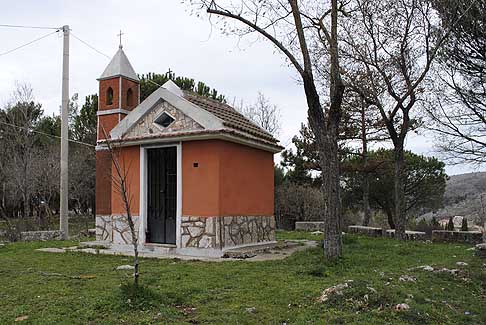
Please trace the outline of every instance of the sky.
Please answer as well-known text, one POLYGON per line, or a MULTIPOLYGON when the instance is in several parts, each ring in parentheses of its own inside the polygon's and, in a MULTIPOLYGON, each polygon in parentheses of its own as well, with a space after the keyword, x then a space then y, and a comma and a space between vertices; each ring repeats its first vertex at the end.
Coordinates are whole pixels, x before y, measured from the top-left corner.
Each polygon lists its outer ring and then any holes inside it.
MULTIPOLYGON (((267 42, 252 36, 242 39, 232 36, 222 35, 216 27, 212 27, 207 18, 200 18, 191 13, 192 8, 178 0, 146 0, 142 1, 108 0, 101 1, 47 0, 17 0, 1 7, 0 24, 58 27, 64 25, 69 25, 73 35, 70 40, 70 94, 78 93, 81 105, 85 96, 98 92, 98 78, 110 60, 77 40, 74 35, 111 58, 117 50, 119 42, 118 34, 121 29, 124 50, 136 72, 140 74, 149 72, 164 73, 170 69, 178 75, 193 78, 198 81, 202 81, 224 94, 230 103, 235 99, 251 105, 256 99, 258 92, 262 92, 271 102, 280 108, 282 129, 278 137, 284 147, 291 147, 291 137, 298 133, 301 123, 306 121, 306 104, 303 88, 297 82, 298 76, 279 53, 267 42)), ((46 114, 58 114, 61 101, 62 49, 62 32, 56 33, 30 45, 6 55, 2 53, 52 32, 53 30, 0 28, 0 106, 8 102, 16 82, 28 83, 33 87, 36 100, 41 103, 46 114)), ((420 154, 436 155, 432 136, 411 134, 408 138, 406 148, 420 154)), ((446 166, 448 175, 477 171, 473 166, 446 166)))

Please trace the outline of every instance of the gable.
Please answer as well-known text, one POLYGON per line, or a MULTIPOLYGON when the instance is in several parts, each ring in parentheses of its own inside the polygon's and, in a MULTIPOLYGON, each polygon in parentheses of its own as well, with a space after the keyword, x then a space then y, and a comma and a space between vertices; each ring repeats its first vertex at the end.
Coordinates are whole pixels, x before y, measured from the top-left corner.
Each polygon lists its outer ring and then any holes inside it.
POLYGON ((166 101, 160 101, 153 109, 148 112, 124 134, 123 138, 137 138, 147 136, 153 136, 153 135, 179 132, 186 132, 202 130, 205 129, 193 119, 166 101), (175 120, 166 127, 154 122, 164 113, 165 113, 167 114, 175 120))

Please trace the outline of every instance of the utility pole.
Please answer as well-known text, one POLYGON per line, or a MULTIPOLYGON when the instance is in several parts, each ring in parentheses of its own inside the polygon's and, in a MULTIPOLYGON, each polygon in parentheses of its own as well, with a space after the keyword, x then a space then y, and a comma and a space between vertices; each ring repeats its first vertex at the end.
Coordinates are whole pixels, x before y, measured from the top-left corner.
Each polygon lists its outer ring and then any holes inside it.
POLYGON ((68 115, 69 99, 69 25, 65 25, 62 27, 63 33, 63 58, 62 81, 62 97, 61 120, 61 150, 60 173, 60 229, 63 233, 64 239, 68 239, 69 234, 68 233, 68 121, 69 113, 68 115))

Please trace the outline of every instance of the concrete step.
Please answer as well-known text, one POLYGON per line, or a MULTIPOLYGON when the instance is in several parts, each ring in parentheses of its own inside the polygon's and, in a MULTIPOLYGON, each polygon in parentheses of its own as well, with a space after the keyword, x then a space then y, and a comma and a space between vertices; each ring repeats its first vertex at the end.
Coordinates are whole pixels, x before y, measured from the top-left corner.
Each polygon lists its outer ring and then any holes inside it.
POLYGON ((240 247, 231 248, 224 250, 223 258, 227 258, 244 259, 253 257, 260 253, 264 252, 269 251, 275 248, 277 243, 275 242, 267 242, 269 243, 264 243, 250 246, 240 247))
POLYGON ((154 254, 165 254, 163 255, 171 254, 175 254, 176 252, 176 245, 166 244, 156 244, 146 243, 140 246, 140 252, 142 252, 154 254))
POLYGON ((108 249, 112 246, 111 245, 109 242, 105 241, 88 241, 86 242, 80 242, 79 245, 80 247, 85 248, 104 249, 108 249))

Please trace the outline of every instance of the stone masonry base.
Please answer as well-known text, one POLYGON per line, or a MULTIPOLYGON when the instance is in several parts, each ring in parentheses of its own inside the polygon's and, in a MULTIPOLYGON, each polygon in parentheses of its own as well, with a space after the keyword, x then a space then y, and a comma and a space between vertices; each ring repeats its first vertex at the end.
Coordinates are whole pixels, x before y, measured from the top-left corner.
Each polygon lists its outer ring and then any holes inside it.
MULTIPOLYGON (((110 243, 119 244, 131 244, 131 232, 127 220, 125 216, 96 216, 96 239, 99 241, 105 241, 110 243)), ((139 229, 140 220, 139 216, 132 216, 135 225, 135 229, 139 229)), ((138 236, 138 230, 137 233, 138 236)))
MULTIPOLYGON (((227 248, 271 242, 275 241, 275 220, 274 216, 236 216, 214 217, 182 216, 180 234, 180 241, 177 245, 177 248, 184 249, 192 251, 201 249, 216 250, 221 251, 227 248)), ((96 240, 113 244, 126 245, 131 243, 131 233, 125 216, 102 216, 98 215, 96 218, 96 240)), ((140 220, 139 216, 134 216, 135 228, 139 230, 140 224, 140 220)))
POLYGON ((207 248, 220 249, 237 246, 268 242, 275 240, 275 221, 274 216, 242 216, 208 217, 183 216, 181 225, 182 229, 181 240, 181 248, 207 248))

